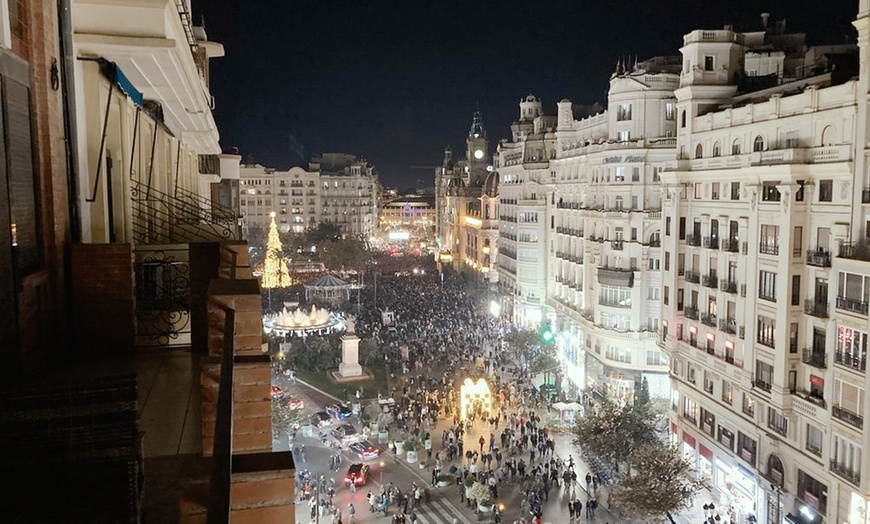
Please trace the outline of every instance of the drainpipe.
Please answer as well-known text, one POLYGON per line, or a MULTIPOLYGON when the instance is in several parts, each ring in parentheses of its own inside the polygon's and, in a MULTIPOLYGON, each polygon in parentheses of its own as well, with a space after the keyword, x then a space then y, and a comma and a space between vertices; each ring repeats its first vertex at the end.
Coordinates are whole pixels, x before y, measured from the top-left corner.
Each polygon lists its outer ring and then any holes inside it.
POLYGON ((81 226, 80 209, 78 197, 78 142, 76 132, 77 126, 75 108, 75 87, 74 76, 75 58, 73 54, 72 24, 71 17, 71 0, 57 0, 60 35, 60 46, 63 57, 60 63, 60 69, 63 87, 63 106, 67 176, 71 242, 75 244, 81 242, 81 226))

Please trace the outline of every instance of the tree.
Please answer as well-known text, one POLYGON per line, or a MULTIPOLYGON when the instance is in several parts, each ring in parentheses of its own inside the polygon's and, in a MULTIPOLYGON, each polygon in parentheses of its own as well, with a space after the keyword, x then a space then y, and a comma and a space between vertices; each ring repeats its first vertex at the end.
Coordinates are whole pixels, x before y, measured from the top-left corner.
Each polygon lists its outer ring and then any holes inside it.
POLYGON ((514 359, 518 361, 523 360, 528 364, 539 345, 538 335, 535 331, 528 329, 523 329, 510 332, 504 337, 504 341, 507 342, 509 352, 514 359))
POLYGON ((331 270, 350 269, 362 269, 371 258, 371 254, 367 251, 363 242, 356 239, 334 239, 330 240, 322 240, 317 245, 317 250, 321 260, 327 268, 331 270))
POLYGON ((647 378, 643 377, 640 388, 636 396, 635 401, 638 404, 643 405, 647 405, 650 403, 650 399, 649 386, 647 378))
POLYGON ((687 507, 690 464, 681 457, 678 447, 658 442, 642 446, 634 450, 631 456, 632 469, 627 468, 620 475, 617 489, 614 493, 615 502, 627 516, 645 520, 666 515, 673 524, 672 513, 687 507))
POLYGON ((302 424, 305 419, 305 415, 302 409, 291 409, 288 404, 288 399, 283 395, 277 395, 272 397, 272 424, 273 440, 279 440, 282 434, 291 435, 302 424))
POLYGON ((336 240, 341 239, 343 235, 339 226, 331 222, 320 222, 316 227, 306 232, 306 245, 316 245, 325 240, 336 240))
POLYGON ((637 404, 629 405, 616 401, 611 396, 605 396, 604 401, 597 405, 584 416, 579 418, 575 427, 575 442, 607 464, 613 466, 628 463, 634 450, 646 446, 658 443, 659 439, 656 430, 656 416, 644 405, 637 404))
POLYGON ((287 264, 282 255, 282 246, 276 224, 274 211, 271 216, 271 221, 266 249, 266 255, 261 280, 261 286, 266 289, 281 288, 289 287, 292 283, 287 264))

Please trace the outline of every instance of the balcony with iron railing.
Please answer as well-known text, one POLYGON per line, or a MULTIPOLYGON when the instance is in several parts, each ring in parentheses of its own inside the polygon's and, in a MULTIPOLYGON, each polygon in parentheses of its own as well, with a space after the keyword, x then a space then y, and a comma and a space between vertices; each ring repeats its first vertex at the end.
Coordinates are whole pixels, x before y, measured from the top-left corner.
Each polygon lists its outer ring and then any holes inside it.
POLYGON ((712 270, 709 274, 703 275, 702 280, 702 285, 709 288, 713 289, 717 288, 719 284, 719 280, 716 272, 712 270))
POLYGON ((770 348, 775 350, 775 339, 772 335, 768 336, 762 335, 764 334, 759 333, 757 337, 757 342, 762 345, 770 348))
POLYGON ((856 371, 862 372, 866 372, 866 354, 860 355, 840 351, 836 351, 834 361, 835 363, 849 368, 856 371))
POLYGON ((807 250, 806 255, 806 264, 811 266, 820 267, 831 267, 831 255, 830 251, 825 251, 821 249, 816 249, 814 250, 807 250))
POLYGON ((858 429, 863 429, 863 416, 846 409, 836 403, 832 407, 832 415, 836 418, 858 429))
POLYGON ((830 470, 837 475, 851 483, 856 487, 860 487, 860 470, 854 470, 848 465, 836 461, 836 459, 830 459, 830 470))
POLYGON ((599 295, 598 304, 603 306, 619 308, 624 308, 631 309, 632 305, 631 299, 621 301, 602 296, 599 295))
POLYGON ((733 294, 737 294, 738 285, 736 281, 727 280, 723 278, 720 282, 720 290, 727 293, 733 294))
POLYGON ((717 318, 715 315, 707 314, 703 314, 700 318, 700 322, 705 325, 712 327, 717 327, 717 318))
POLYGON ((809 315, 814 316, 818 318, 828 318, 828 303, 816 300, 814 298, 810 298, 805 300, 804 308, 804 312, 809 315))
POLYGON ((703 237, 703 247, 711 249, 719 249, 719 237, 703 237))
POLYGON ((737 328, 736 319, 732 317, 728 318, 724 318, 719 320, 719 329, 724 332, 731 334, 736 334, 737 328))
POLYGON ((623 240, 614 240, 612 241, 611 242, 611 249, 616 250, 623 250, 624 246, 623 240))
POLYGON ((699 319, 699 311, 697 307, 693 307, 689 306, 684 309, 684 315, 685 317, 690 319, 697 320, 699 319))
POLYGON ((840 243, 838 251, 838 256, 842 258, 865 261, 870 261, 870 244, 866 241, 858 241, 860 242, 844 243, 840 243))
POLYGON ((778 423, 770 420, 768 422, 768 427, 777 433, 785 437, 789 436, 788 435, 788 425, 787 421, 783 421, 778 423))
POLYGON ((694 283, 700 283, 700 273, 693 271, 686 271, 685 275, 685 279, 687 282, 694 283))
POLYGON ((862 300, 844 296, 838 296, 836 300, 836 307, 838 309, 865 316, 868 316, 868 302, 862 300))
POLYGON ((686 242, 689 246, 700 247, 701 243, 701 236, 699 235, 686 235, 686 242))
POLYGON ((732 239, 723 239, 720 244, 720 250, 733 253, 738 253, 740 248, 740 244, 738 238, 732 239))
POLYGON ((599 284, 629 287, 633 287, 633 281, 634 271, 630 269, 626 269, 613 267, 598 267, 598 280, 599 284))
POLYGON ((762 254, 774 255, 778 255, 779 251, 779 246, 777 242, 769 241, 764 241, 759 244, 759 252, 762 254))
POLYGON ((752 382, 753 387, 759 389, 768 393, 770 393, 772 389, 772 384, 763 380, 759 378, 755 378, 752 382))
POLYGON ((824 350, 819 348, 808 348, 803 348, 802 357, 801 359, 803 363, 822 369, 826 369, 826 354, 824 350))

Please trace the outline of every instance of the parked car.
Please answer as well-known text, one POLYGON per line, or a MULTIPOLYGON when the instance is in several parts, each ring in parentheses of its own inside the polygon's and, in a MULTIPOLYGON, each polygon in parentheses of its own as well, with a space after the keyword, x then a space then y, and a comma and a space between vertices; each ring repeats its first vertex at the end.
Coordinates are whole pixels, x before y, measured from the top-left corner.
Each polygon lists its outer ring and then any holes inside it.
POLYGON ((348 418, 352 414, 352 410, 345 405, 340 403, 335 403, 337 404, 332 404, 326 407, 326 412, 333 417, 337 419, 342 420, 348 418))
POLYGON ((342 445, 358 440, 359 434, 355 428, 350 424, 343 424, 334 428, 331 432, 332 436, 338 440, 342 445))
POLYGON ((366 439, 358 442, 354 443, 349 446, 350 450, 358 454, 363 461, 377 459, 380 455, 382 451, 378 446, 376 446, 366 439))
POLYGON ((326 412, 320 411, 321 412, 314 413, 311 417, 311 425, 317 428, 328 426, 332 422, 332 418, 326 412))
POLYGON ((298 397, 292 396, 287 396, 287 404, 289 408, 294 410, 299 409, 304 409, 304 401, 298 397))
POLYGON ((352 481, 357 486, 362 486, 366 484, 369 471, 369 465, 362 463, 364 464, 353 464, 349 466, 348 471, 343 480, 345 485, 349 487, 352 481))

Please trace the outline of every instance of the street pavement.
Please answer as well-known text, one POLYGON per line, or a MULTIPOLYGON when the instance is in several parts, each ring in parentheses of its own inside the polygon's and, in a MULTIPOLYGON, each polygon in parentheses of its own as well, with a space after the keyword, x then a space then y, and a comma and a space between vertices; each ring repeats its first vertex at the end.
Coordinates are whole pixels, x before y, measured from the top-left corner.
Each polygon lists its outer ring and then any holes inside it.
MULTIPOLYGON (((388 523, 396 509, 395 505, 389 507, 389 517, 369 512, 366 494, 370 491, 378 494, 382 483, 392 483, 407 493, 413 482, 427 487, 431 479, 431 469, 420 469, 419 464, 408 464, 404 456, 395 461, 386 448, 386 443, 378 443, 376 434, 369 439, 384 449, 381 458, 369 461, 371 471, 369 483, 353 492, 344 486, 342 479, 349 465, 361 460, 347 449, 342 450, 342 461, 337 471, 328 471, 329 456, 334 452, 322 444, 316 433, 309 437, 302 437, 300 430, 295 441, 296 446, 305 444, 306 461, 297 460, 297 471, 309 470, 316 479, 322 474, 336 481, 336 494, 332 502, 342 511, 344 524, 348 522, 348 504, 353 503, 356 510, 354 523, 388 523)), ((589 497, 582 480, 590 469, 583 459, 579 449, 572 441, 572 434, 565 432, 553 434, 555 442, 555 454, 566 461, 573 456, 578 480, 573 486, 554 486, 543 506, 543 522, 556 524, 570 522, 567 504, 573 493, 583 504, 582 516, 573 522, 617 523, 634 524, 654 522, 628 519, 618 514, 618 508, 608 509, 607 504, 608 487, 600 487, 596 496, 600 504, 595 518, 586 519, 586 504, 589 497)), ((429 487, 431 499, 415 509, 420 524, 451 524, 455 516, 463 524, 475 522, 491 522, 491 515, 479 515, 461 501, 457 486, 452 485, 445 487, 429 487)), ((287 377, 279 376, 272 381, 286 391, 303 399, 306 413, 310 414, 323 409, 325 405, 335 402, 336 398, 300 382, 292 385, 287 377)), ((530 515, 519 515, 521 495, 519 483, 504 483, 500 489, 498 504, 503 504, 502 522, 508 524, 523 517, 530 521, 530 515)), ((702 505, 710 501, 710 493, 698 493, 693 507, 674 515, 677 524, 700 524, 704 522, 702 505)), ((478 422, 464 435, 465 449, 476 449, 480 435, 488 436, 491 429, 485 422, 478 422)), ((308 501, 297 501, 296 520, 298 524, 319 522, 315 519, 310 519, 308 501)), ((440 419, 436 427, 427 429, 433 436, 434 453, 439 449, 441 431, 450 427, 450 421, 440 419)), ((285 438, 275 442, 275 450, 289 449, 289 441, 285 438)), ((353 415, 348 421, 360 431, 362 422, 353 415)), ((458 459, 451 462, 445 461, 445 472, 451 465, 460 463, 458 459)), ((320 517, 322 523, 331 522, 331 516, 320 517)), ((504 428, 500 425, 496 435, 504 428)))

